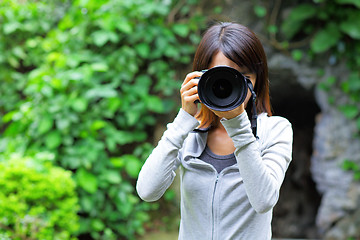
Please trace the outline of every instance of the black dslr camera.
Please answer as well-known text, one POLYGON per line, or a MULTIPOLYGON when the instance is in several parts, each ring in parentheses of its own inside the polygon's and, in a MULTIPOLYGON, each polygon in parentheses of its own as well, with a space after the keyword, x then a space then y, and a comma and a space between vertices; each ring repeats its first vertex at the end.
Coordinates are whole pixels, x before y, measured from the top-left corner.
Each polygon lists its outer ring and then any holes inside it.
POLYGON ((227 66, 217 66, 207 70, 202 70, 203 74, 198 83, 198 93, 201 103, 213 110, 220 111, 229 111, 234 109, 241 105, 245 100, 249 89, 252 95, 252 99, 251 103, 252 107, 251 126, 253 133, 256 138, 257 119, 256 104, 255 105, 256 96, 251 81, 241 73, 235 69, 227 66))
POLYGON ((234 109, 242 104, 245 100, 247 95, 247 91, 248 87, 247 80, 240 72, 233 68, 226 66, 218 66, 207 70, 203 70, 203 74, 200 78, 198 85, 198 94, 201 102, 209 108, 218 111, 229 111, 234 109))

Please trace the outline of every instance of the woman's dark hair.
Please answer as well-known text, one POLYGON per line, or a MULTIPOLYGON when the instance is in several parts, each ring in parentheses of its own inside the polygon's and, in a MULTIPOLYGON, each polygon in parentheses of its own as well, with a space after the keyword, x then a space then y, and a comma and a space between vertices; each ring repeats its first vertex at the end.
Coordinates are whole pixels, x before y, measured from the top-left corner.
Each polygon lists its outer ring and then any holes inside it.
MULTIPOLYGON (((252 73, 256 73, 256 82, 254 89, 257 96, 256 107, 258 113, 265 112, 270 116, 272 115, 270 102, 269 91, 268 69, 266 55, 261 42, 251 30, 241 24, 228 22, 223 22, 211 26, 205 33, 196 51, 193 64, 193 71, 200 71, 208 68, 212 60, 212 57, 219 52, 222 52, 227 58, 236 63, 239 67, 248 69, 252 73)), ((219 118, 205 106, 203 104, 197 117, 201 123, 201 127, 207 127, 218 124, 219 118)), ((250 100, 246 110, 250 116, 251 111, 250 100)))

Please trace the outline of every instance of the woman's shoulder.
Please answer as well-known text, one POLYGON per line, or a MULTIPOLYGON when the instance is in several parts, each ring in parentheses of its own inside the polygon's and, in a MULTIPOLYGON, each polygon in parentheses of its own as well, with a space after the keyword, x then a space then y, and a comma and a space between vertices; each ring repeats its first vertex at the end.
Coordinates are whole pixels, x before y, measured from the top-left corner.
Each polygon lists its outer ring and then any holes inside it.
POLYGON ((268 116, 268 114, 266 113, 260 113, 258 117, 258 122, 260 122, 260 124, 263 124, 268 127, 279 127, 277 126, 291 127, 291 124, 289 120, 284 117, 280 116, 268 116))
POLYGON ((269 116, 265 113, 261 113, 258 117, 258 132, 259 138, 263 140, 264 141, 272 141, 272 140, 285 138, 289 140, 289 142, 292 138, 293 131, 292 130, 292 126, 289 120, 284 117, 278 116, 269 116))

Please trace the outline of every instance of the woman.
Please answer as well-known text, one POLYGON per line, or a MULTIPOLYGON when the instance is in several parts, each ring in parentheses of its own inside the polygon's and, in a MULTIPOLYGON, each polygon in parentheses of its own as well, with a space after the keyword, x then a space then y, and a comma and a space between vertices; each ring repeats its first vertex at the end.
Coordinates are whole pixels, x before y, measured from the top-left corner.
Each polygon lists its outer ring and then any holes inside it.
POLYGON ((175 176, 175 171, 180 165, 181 197, 181 220, 179 234, 179 239, 191 240, 208 239, 257 239, 262 240, 271 239, 271 228, 272 210, 278 199, 280 187, 291 159, 292 149, 292 125, 284 118, 271 116, 267 62, 263 47, 253 32, 240 24, 232 23, 219 23, 209 28, 199 45, 194 59, 193 72, 187 75, 180 89, 182 106, 174 121, 168 127, 158 145, 146 161, 139 174, 137 185, 138 194, 144 201, 157 201, 171 184, 175 176), (197 93, 197 86, 202 70, 225 65, 236 69, 252 81, 257 98, 256 109, 259 114, 257 121, 257 139, 253 134, 248 116, 251 116, 250 91, 243 104, 233 110, 226 112, 213 111, 202 104, 200 111, 195 101, 200 99, 197 93))

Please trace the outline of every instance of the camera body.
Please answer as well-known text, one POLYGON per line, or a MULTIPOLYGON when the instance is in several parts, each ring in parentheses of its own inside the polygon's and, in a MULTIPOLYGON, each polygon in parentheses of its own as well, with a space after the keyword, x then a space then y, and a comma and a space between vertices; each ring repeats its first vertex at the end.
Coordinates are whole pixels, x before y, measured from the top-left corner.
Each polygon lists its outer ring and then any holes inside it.
POLYGON ((248 89, 247 79, 237 70, 233 68, 226 66, 217 66, 207 70, 203 70, 203 74, 200 78, 198 85, 198 94, 201 102, 209 108, 213 110, 220 111, 229 111, 234 109, 241 105, 245 100, 247 95, 248 89))

